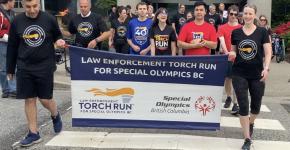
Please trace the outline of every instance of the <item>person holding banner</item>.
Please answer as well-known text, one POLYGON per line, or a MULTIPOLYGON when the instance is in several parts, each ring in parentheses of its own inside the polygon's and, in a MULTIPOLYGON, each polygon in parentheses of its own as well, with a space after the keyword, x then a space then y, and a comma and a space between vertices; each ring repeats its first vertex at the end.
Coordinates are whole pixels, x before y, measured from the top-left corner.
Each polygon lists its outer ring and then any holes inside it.
POLYGON ((257 9, 255 5, 247 4, 243 10, 243 16, 244 24, 242 28, 235 29, 232 33, 232 37, 231 41, 232 45, 232 50, 229 54, 229 60, 235 59, 232 70, 233 75, 232 78, 233 86, 236 94, 240 109, 239 111, 240 117, 240 121, 242 128, 243 134, 245 139, 244 143, 242 147, 243 150, 250 150, 251 146, 251 139, 253 132, 254 123, 256 118, 260 111, 261 104, 265 89, 265 80, 267 79, 269 71, 269 67, 271 59, 271 46, 268 33, 265 28, 256 26, 254 23, 256 17, 257 9), (249 106, 248 91, 249 91, 251 100, 250 107, 250 118, 249 115, 249 106))
POLYGON ((115 48, 117 53, 119 53, 128 54, 129 46, 127 42, 126 36, 128 21, 126 9, 124 6, 120 6, 117 10, 117 14, 118 18, 111 21, 111 27, 110 32, 111 30, 111 35, 109 39, 109 46, 110 48, 114 47, 115 48))
POLYGON ((76 36, 75 40, 76 46, 78 46, 86 48, 95 49, 93 48, 101 49, 101 42, 109 38, 109 37, 111 33, 110 30, 109 32, 105 23, 100 16, 92 12, 91 11, 91 1, 89 0, 79 0, 80 14, 73 18, 69 24, 68 31, 70 32, 64 31, 61 32, 66 36, 71 36, 71 34, 76 34, 76 36))
MULTIPOLYGON (((240 28, 242 27, 238 22, 237 17, 239 13, 239 8, 235 5, 233 5, 228 8, 229 15, 228 16, 228 23, 223 25, 218 28, 218 32, 217 34, 220 40, 221 46, 221 53, 227 55, 231 49, 231 34, 234 29, 240 28)), ((233 61, 228 61, 228 70, 227 75, 225 81, 225 89, 227 97, 224 106, 224 108, 229 108, 231 104, 232 100, 233 100, 233 105, 234 104, 231 111, 231 114, 235 115, 238 114, 239 109, 236 98, 235 94, 232 91, 232 80, 231 78, 233 61), (231 95, 233 95, 233 99, 231 98, 231 95)))
POLYGON ((41 142, 41 140, 37 126, 37 107, 36 103, 38 99, 45 108, 48 109, 51 114, 53 124, 54 132, 57 133, 61 132, 62 128, 62 122, 60 114, 57 109, 56 101, 52 99, 53 95, 53 81, 54 71, 56 70, 55 57, 55 51, 54 44, 58 47, 65 48, 65 41, 61 39, 62 37, 58 24, 54 17, 45 12, 40 11, 40 0, 23 0, 22 2, 25 12, 17 15, 11 25, 9 35, 7 55, 7 76, 8 80, 12 80, 14 77, 16 67, 17 65, 17 74, 16 78, 17 82, 17 99, 25 99, 25 112, 28 124, 29 131, 26 137, 20 142, 21 146, 29 146, 41 142))
POLYGON ((151 51, 149 35, 149 31, 151 28, 153 20, 146 17, 148 9, 148 8, 147 4, 145 2, 141 2, 137 4, 136 8, 138 12, 138 18, 133 18, 129 23, 127 33, 127 41, 130 47, 130 54, 139 55, 150 55, 150 49, 151 51))
POLYGON ((184 25, 179 34, 178 40, 178 44, 181 48, 185 50, 185 55, 209 55, 210 53, 210 49, 216 49, 217 45, 217 39, 215 27, 210 24, 206 22, 204 18, 206 14, 206 4, 203 2, 195 2, 194 7, 194 21, 188 23, 184 25))
POLYGON ((168 18, 168 13, 166 9, 164 8, 159 8, 156 13, 154 19, 153 25, 151 31, 150 31, 151 51, 151 56, 160 55, 170 55, 175 56, 176 54, 176 36, 175 32, 172 27, 173 26, 170 26, 168 18))

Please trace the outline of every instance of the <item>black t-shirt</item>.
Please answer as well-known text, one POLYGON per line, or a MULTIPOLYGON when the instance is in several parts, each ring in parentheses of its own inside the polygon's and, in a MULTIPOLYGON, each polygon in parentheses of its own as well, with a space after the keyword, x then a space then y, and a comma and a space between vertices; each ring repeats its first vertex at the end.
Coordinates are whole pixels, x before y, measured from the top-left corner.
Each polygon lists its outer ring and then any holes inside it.
POLYGON ((163 31, 161 31, 158 25, 154 27, 150 30, 150 38, 153 39, 154 39, 155 45, 155 54, 158 55, 170 55, 172 54, 171 47, 171 42, 177 40, 176 35, 172 27, 168 25, 167 24, 163 31))
POLYGON ((205 22, 206 21, 211 24, 214 25, 214 26, 217 31, 218 25, 222 24, 221 23, 221 20, 219 15, 217 14, 212 15, 208 14, 206 14, 205 18, 205 22))
POLYGON ((14 74, 17 61, 17 70, 32 71, 36 72, 39 71, 54 71, 56 67, 55 62, 55 54, 54 43, 62 37, 59 27, 55 18, 49 14, 45 12, 40 11, 37 18, 29 18, 24 13, 17 15, 11 25, 11 28, 9 34, 9 38, 7 50, 7 72, 14 74))
POLYGON ((72 34, 76 34, 76 36, 75 43, 79 46, 83 47, 87 47, 90 41, 100 36, 101 32, 103 32, 107 31, 107 27, 105 23, 100 16, 92 12, 91 13, 88 17, 82 17, 81 14, 79 14, 74 18, 71 21, 68 28, 70 33, 72 34))
POLYGON ((237 29, 232 32, 232 37, 231 41, 232 45, 236 45, 237 51, 236 50, 237 56, 233 65, 233 75, 241 76, 247 79, 260 79, 261 77, 261 73, 263 69, 263 65, 264 51, 263 44, 268 43, 269 43, 269 37, 268 33, 266 29, 261 27, 257 27, 255 31, 250 35, 248 36, 244 33, 242 28, 237 29))
POLYGON ((175 23, 175 26, 177 34, 179 34, 179 32, 181 28, 186 22, 186 15, 184 14, 180 14, 179 12, 175 15, 174 15, 171 21, 173 23, 175 23))
POLYGON ((125 22, 121 22, 117 19, 114 19, 111 24, 111 28, 113 28, 115 30, 114 39, 113 39, 115 44, 122 44, 127 43, 127 39, 126 37, 128 22, 130 20, 126 19, 125 22))

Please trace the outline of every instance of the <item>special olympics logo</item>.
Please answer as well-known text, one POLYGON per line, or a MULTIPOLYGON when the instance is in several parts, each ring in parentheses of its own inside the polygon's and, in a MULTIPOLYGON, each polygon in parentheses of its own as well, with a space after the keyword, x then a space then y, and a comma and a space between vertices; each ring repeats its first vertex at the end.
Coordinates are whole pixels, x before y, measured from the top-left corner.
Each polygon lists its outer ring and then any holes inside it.
POLYGON ((212 97, 208 96, 207 97, 205 96, 200 96, 196 101, 194 105, 196 110, 197 110, 203 113, 201 114, 204 116, 206 116, 207 113, 213 111, 215 109, 216 105, 216 104, 212 97))
POLYGON ((46 35, 44 31, 40 26, 36 25, 32 25, 28 27, 27 27, 24 32, 23 34, 23 38, 26 44, 32 47, 37 47, 39 46, 44 42, 46 35))
POLYGON ((253 40, 245 39, 247 40, 243 40, 238 46, 239 53, 242 58, 246 60, 250 60, 254 58, 256 56, 257 52, 257 45, 253 40))
POLYGON ((80 35, 84 37, 88 37, 92 34, 93 30, 93 27, 91 23, 87 22, 83 22, 79 24, 78 27, 78 31, 80 35))

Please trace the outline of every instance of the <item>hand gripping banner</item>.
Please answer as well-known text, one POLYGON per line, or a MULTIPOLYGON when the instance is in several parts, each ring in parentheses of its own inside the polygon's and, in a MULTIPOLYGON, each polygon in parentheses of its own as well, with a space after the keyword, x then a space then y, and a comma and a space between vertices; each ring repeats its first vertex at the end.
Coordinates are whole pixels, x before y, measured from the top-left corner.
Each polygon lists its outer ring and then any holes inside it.
POLYGON ((93 50, 70 46, 71 73, 72 113, 72 125, 75 127, 109 127, 132 128, 155 128, 178 129, 187 129, 216 130, 220 128, 220 121, 223 89, 225 76, 227 69, 227 56, 187 56, 179 57, 137 56, 120 54, 93 50))

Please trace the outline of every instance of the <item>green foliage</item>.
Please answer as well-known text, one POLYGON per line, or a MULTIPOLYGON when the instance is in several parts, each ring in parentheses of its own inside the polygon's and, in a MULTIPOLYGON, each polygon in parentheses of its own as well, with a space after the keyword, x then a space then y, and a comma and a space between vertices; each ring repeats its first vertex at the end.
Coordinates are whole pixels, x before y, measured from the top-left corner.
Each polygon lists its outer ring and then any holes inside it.
POLYGON ((283 39, 284 37, 285 42, 285 46, 288 48, 290 48, 290 32, 286 32, 288 33, 282 35, 283 39))
POLYGON ((95 2, 93 4, 96 8, 105 10, 109 10, 110 9, 112 5, 117 5, 117 0, 95 0, 95 2))
POLYGON ((112 5, 116 5, 117 4, 117 0, 91 0, 92 5, 92 9, 91 10, 96 13, 104 17, 105 18, 109 17, 108 16, 108 12, 110 11, 112 5))
POLYGON ((271 21, 272 27, 274 27, 282 23, 290 21, 290 0, 272 0, 272 18, 271 16, 272 20, 271 21))

